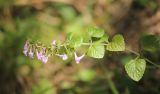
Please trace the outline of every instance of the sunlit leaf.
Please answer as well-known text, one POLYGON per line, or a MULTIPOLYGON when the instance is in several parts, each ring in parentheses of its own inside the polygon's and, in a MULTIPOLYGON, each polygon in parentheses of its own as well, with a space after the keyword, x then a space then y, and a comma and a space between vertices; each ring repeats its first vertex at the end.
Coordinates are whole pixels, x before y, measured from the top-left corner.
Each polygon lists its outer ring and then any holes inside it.
POLYGON ((119 35, 115 35, 112 40, 112 42, 109 42, 109 43, 106 48, 107 50, 112 51, 124 51, 125 49, 125 44, 123 36, 118 34, 119 35))
POLYGON ((101 39, 100 37, 100 40, 96 41, 100 43, 101 42, 108 42, 109 37, 106 33, 101 39))
POLYGON ((126 63, 125 68, 126 71, 129 77, 135 81, 139 81, 142 77, 144 73, 146 66, 146 61, 143 59, 137 59, 136 57, 136 59, 129 61, 131 62, 126 63))
POLYGON ((96 45, 92 45, 89 47, 87 55, 94 58, 103 58, 104 56, 105 50, 104 49, 104 45, 98 44, 94 44, 96 45))
POLYGON ((104 34, 104 30, 100 28, 90 27, 89 26, 88 31, 89 35, 92 37, 97 37, 98 38, 103 36, 104 34))
POLYGON ((71 33, 68 35, 68 39, 67 39, 70 45, 70 46, 74 47, 78 47, 81 46, 82 42, 83 44, 83 37, 82 36, 71 33))

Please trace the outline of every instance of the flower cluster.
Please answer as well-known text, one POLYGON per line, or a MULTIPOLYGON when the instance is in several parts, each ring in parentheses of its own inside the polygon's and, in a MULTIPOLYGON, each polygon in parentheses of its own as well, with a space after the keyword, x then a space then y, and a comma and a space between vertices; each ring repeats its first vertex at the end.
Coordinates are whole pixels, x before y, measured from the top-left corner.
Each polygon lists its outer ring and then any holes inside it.
POLYGON ((37 50, 36 54, 39 61, 40 59, 43 63, 47 63, 48 60, 48 56, 44 54, 44 51, 43 51, 38 52, 37 50))
MULTIPOLYGON (((28 54, 31 59, 32 57, 33 59, 34 55, 33 49, 28 41, 27 41, 24 46, 24 48, 23 52, 25 56, 28 56, 28 54)), ((48 59, 48 57, 45 53, 43 49, 43 51, 38 52, 40 51, 36 51, 36 55, 38 60, 40 60, 44 63, 47 63, 48 59)))
MULTIPOLYGON (((43 63, 47 63, 48 61, 49 55, 47 55, 45 50, 47 50, 42 47, 43 48, 39 49, 36 47, 35 48, 33 44, 32 46, 29 42, 30 41, 27 41, 24 46, 24 48, 23 52, 25 56, 29 56, 31 58, 35 57, 34 56, 35 53, 37 58, 37 59, 43 62, 43 63)), ((75 61, 77 64, 80 63, 81 59, 86 55, 84 53, 83 55, 78 57, 75 51, 74 54, 75 61)), ((63 59, 61 60, 65 60, 64 61, 68 59, 68 55, 66 53, 62 54, 55 53, 55 55, 61 58, 63 59)), ((56 40, 53 40, 51 44, 51 46, 56 48, 57 44, 56 46, 56 40)))

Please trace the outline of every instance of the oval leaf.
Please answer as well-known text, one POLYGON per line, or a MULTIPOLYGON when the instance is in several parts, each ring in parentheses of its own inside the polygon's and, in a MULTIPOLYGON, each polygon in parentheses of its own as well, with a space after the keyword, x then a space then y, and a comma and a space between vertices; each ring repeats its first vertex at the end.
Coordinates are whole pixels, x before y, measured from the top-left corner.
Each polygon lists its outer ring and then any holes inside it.
POLYGON ((75 48, 81 46, 81 45, 83 42, 83 37, 82 36, 71 33, 67 35, 69 36, 68 37, 67 41, 69 42, 70 46, 75 48))
POLYGON ((129 61, 131 62, 126 63, 125 68, 126 71, 129 77, 135 81, 139 81, 142 77, 144 73, 146 66, 146 61, 143 59, 137 59, 133 60, 129 61))
POLYGON ((106 48, 107 50, 112 51, 124 51, 125 49, 125 44, 123 36, 118 34, 119 35, 115 35, 112 40, 112 42, 108 43, 107 47, 106 48))
POLYGON ((104 30, 100 28, 90 27, 88 28, 88 32, 91 37, 95 37, 99 38, 103 36, 104 34, 104 30))
POLYGON ((91 45, 88 50, 87 55, 94 58, 103 58, 104 57, 105 49, 104 51, 104 46, 100 44, 94 44, 96 45, 91 45))

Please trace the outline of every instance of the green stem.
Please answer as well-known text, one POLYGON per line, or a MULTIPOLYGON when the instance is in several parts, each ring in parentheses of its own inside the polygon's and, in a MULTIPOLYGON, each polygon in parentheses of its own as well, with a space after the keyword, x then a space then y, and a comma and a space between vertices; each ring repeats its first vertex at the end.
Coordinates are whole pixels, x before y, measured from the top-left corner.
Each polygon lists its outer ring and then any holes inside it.
POLYGON ((128 51, 138 56, 140 56, 140 54, 128 48, 126 48, 126 51, 128 51))
MULTIPOLYGON (((92 45, 96 43, 94 43, 82 43, 82 45, 92 45)), ((101 43, 101 45, 107 45, 109 44, 101 43)))
MULTIPOLYGON (((157 64, 148 59, 144 57, 143 57, 148 63, 152 64, 157 67, 160 68, 160 65, 157 64)), ((126 50, 138 56, 140 56, 140 54, 128 48, 126 48, 126 50)))
POLYGON ((151 64, 152 64, 157 67, 160 68, 160 65, 157 64, 148 59, 144 57, 145 60, 151 64))
POLYGON ((110 79, 108 79, 108 83, 111 89, 113 94, 119 94, 119 93, 115 86, 114 82, 110 79))
POLYGON ((101 67, 103 70, 105 74, 107 82, 113 94, 119 94, 119 93, 114 83, 111 79, 111 77, 108 77, 108 72, 107 74, 108 70, 104 67, 105 66, 100 63, 101 67))

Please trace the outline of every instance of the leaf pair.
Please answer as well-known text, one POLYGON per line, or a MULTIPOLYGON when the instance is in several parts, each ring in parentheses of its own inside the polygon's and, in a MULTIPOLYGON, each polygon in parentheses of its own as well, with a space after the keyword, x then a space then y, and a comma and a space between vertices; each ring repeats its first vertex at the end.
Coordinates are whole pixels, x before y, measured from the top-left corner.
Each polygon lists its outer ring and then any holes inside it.
POLYGON ((103 44, 102 43, 102 42, 107 41, 108 41, 108 36, 106 35, 104 35, 104 30, 99 28, 93 27, 89 27, 88 29, 88 33, 91 38, 96 38, 100 40, 94 41, 94 42, 88 49, 87 55, 94 58, 103 58, 105 53, 105 48, 103 44))
POLYGON ((124 51, 125 49, 125 44, 124 39, 122 35, 118 34, 114 36, 111 42, 108 42, 109 36, 104 33, 104 30, 100 29, 101 28, 89 27, 88 29, 88 33, 90 37, 97 38, 100 40, 94 41, 94 43, 89 47, 87 55, 94 58, 103 58, 105 53, 105 48, 104 46, 106 45, 103 45, 103 42, 107 42, 108 43, 106 47, 106 50, 111 51, 124 51))

